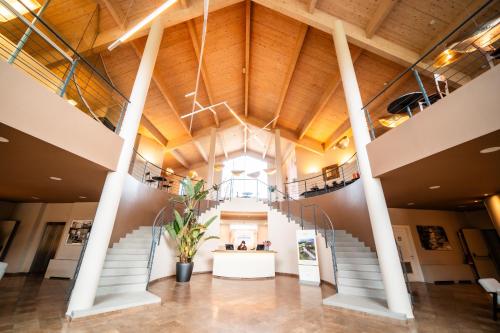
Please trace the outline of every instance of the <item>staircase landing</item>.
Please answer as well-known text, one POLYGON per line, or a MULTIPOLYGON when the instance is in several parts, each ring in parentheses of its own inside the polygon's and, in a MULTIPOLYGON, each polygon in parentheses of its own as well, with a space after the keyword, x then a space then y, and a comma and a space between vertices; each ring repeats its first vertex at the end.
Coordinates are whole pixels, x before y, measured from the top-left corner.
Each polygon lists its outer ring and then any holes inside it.
POLYGON ((392 319, 401 320, 408 320, 404 314, 393 312, 388 309, 386 301, 382 299, 351 295, 341 294, 336 294, 327 298, 323 299, 323 304, 334 307, 366 313, 372 315, 387 317, 392 319))

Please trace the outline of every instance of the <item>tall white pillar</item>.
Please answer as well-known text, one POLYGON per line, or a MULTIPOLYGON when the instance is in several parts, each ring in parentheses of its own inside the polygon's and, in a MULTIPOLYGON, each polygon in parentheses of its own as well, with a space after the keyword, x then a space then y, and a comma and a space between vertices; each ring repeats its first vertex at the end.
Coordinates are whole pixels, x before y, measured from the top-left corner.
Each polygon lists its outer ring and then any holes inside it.
POLYGON ((125 179, 133 153, 134 144, 150 84, 157 55, 163 34, 163 24, 158 18, 151 27, 130 97, 130 103, 127 109, 119 135, 124 139, 116 171, 108 172, 102 192, 86 249, 72 293, 66 315, 71 316, 73 311, 91 308, 93 305, 101 273, 113 228, 118 207, 120 200, 125 179))
POLYGON ((208 161, 207 183, 207 187, 209 188, 213 187, 214 183, 214 176, 215 171, 214 169, 215 165, 216 145, 216 128, 211 128, 210 135, 210 143, 208 161))
POLYGON ((280 129, 275 129, 275 153, 276 181, 277 190, 283 193, 284 193, 283 188, 282 166, 282 161, 281 142, 280 129))
POLYGON ((500 236, 500 194, 495 194, 485 199, 484 203, 491 219, 493 224, 494 225, 499 236, 500 236))
POLYGON ((336 19, 334 23, 333 38, 343 86, 356 148, 359 165, 373 233, 389 309, 394 312, 403 313, 409 318, 413 318, 412 309, 394 237, 390 219, 384 195, 380 180, 372 176, 370 164, 366 149, 366 145, 371 141, 366 120, 362 109, 363 105, 351 56, 342 21, 336 19))

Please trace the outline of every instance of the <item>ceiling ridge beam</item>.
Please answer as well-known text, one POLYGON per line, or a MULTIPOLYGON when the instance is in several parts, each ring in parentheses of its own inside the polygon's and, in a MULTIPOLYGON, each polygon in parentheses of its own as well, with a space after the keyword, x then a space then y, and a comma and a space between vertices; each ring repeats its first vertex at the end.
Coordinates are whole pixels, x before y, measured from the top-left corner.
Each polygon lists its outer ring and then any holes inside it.
POLYGON ((245 117, 248 117, 249 99, 249 89, 250 55, 251 21, 251 0, 246 0, 245 7, 245 56, 244 89, 244 111, 245 117))
POLYGON ((366 35, 368 38, 372 38, 383 23, 398 2, 398 0, 380 0, 379 4, 375 12, 368 23, 366 29, 366 35))
POLYGON ((313 13, 314 12, 316 8, 317 0, 309 0, 307 4, 307 9, 309 13, 313 13))
MULTIPOLYGON (((330 99, 335 93, 341 84, 342 83, 339 69, 333 76, 330 81, 327 87, 323 93, 314 110, 306 116, 306 118, 300 130, 298 135, 299 139, 302 139, 325 107, 330 99)), ((362 53, 362 48, 356 48, 356 51, 352 53, 352 60, 354 66, 362 53)))
MULTIPOLYGON (((194 19, 186 21, 186 24, 190 37, 197 60, 201 67, 201 74, 205 89, 208 97, 209 103, 211 105, 215 104, 211 87, 208 76, 208 72, 206 64, 204 60, 200 62, 201 53, 201 49, 199 44, 195 26, 194 19)), ((212 113, 216 127, 219 127, 219 121, 218 117, 216 113, 212 113)), ((186 0, 180 0, 180 4, 184 9, 189 8, 189 6, 186 0)))
POLYGON ((141 118, 141 123, 153 136, 158 142, 164 146, 168 146, 167 145, 169 141, 153 123, 148 119, 146 115, 143 114, 141 118))
POLYGON ((304 24, 300 24, 299 33, 296 40, 292 54, 292 58, 287 69, 285 77, 284 85, 281 91, 279 100, 278 101, 278 105, 273 115, 274 120, 272 124, 272 128, 275 128, 279 117, 282 110, 283 105, 288 92, 289 87, 301 52, 308 29, 308 25, 304 24))
MULTIPOLYGON (((186 125, 181 118, 180 114, 175 106, 172 101, 173 97, 170 95, 158 73, 157 69, 154 69, 153 72, 152 79, 155 85, 158 89, 165 100, 185 131, 190 135, 189 129, 186 125)), ((140 61, 142 57, 142 53, 139 49, 136 43, 133 41, 131 45, 140 61)))
POLYGON ((187 160, 182 156, 180 152, 179 152, 175 149, 174 149, 170 151, 170 154, 183 166, 187 169, 190 169, 190 166, 187 160))
POLYGON ((207 154, 205 150, 201 144, 198 140, 193 140, 193 143, 197 149, 201 156, 205 162, 208 162, 208 158, 207 154))

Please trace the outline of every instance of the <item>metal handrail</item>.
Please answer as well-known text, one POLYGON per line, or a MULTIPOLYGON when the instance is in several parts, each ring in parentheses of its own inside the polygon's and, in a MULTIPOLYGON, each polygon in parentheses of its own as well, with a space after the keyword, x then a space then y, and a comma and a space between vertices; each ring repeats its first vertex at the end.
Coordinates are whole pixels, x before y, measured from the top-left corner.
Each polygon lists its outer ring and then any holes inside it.
POLYGON ((80 255, 78 259, 77 265, 75 269, 75 271, 73 275, 73 279, 70 280, 70 284, 67 290, 66 295, 66 301, 69 301, 72 293, 72 291, 76 282, 84 255, 86 251, 87 246, 89 237, 90 237, 90 233, 92 229, 90 229, 83 241, 82 248, 80 255))
POLYGON ((0 2, 4 5, 20 19, 27 25, 40 35, 44 40, 52 46, 68 60, 72 63, 73 58, 77 58, 82 61, 95 73, 104 81, 118 94, 128 102, 126 103, 130 103, 129 99, 117 89, 111 81, 105 76, 101 73, 84 57, 80 54, 53 29, 50 25, 46 23, 44 19, 40 17, 32 10, 22 1, 18 1, 31 15, 37 18, 37 22, 39 22, 48 30, 66 47, 73 53, 73 57, 70 56, 41 31, 33 25, 4 0, 0 0, 0 2))
POLYGON ((148 271, 146 290, 148 290, 151 274, 154 258, 156 247, 160 244, 161 236, 165 222, 165 217, 167 205, 158 212, 153 222, 152 227, 152 240, 149 254, 147 267, 148 271))
MULTIPOLYGON (((296 180, 284 183, 286 185, 296 183, 313 179, 321 177, 323 177, 323 175, 319 174, 321 175, 311 176, 311 177, 298 180, 296 180)), ((355 153, 351 155, 347 161, 348 161, 338 166, 339 169, 345 166, 346 165, 350 164, 350 161, 358 154, 356 153, 355 153)))

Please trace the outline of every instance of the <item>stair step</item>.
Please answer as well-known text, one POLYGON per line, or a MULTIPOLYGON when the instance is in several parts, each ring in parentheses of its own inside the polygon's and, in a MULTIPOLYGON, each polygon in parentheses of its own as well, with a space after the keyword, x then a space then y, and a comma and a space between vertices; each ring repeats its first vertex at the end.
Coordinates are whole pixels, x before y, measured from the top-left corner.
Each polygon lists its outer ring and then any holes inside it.
POLYGON ((335 245, 340 244, 346 246, 358 246, 354 244, 360 244, 360 246, 364 246, 364 243, 360 241, 356 238, 337 238, 336 236, 335 241, 335 245))
POLYGON ((107 254, 105 260, 108 261, 116 260, 123 261, 134 261, 139 260, 137 261, 144 260, 148 260, 148 254, 107 254))
POLYGON ((109 286, 126 284, 130 284, 145 283, 147 279, 147 274, 144 274, 140 275, 132 275, 112 276, 108 276, 104 277, 102 275, 99 282, 99 286, 109 286))
POLYGON ((113 248, 108 249, 107 253, 110 254, 149 254, 150 250, 149 248, 138 248, 118 247, 120 248, 115 247, 113 248))
POLYGON ((338 278, 352 278, 356 279, 377 280, 382 280, 382 276, 380 272, 366 271, 361 271, 351 270, 353 271, 345 270, 339 270, 337 273, 338 278))
POLYGON ((141 260, 129 261, 113 260, 109 261, 105 260, 103 268, 147 268, 148 262, 148 260, 141 260))
POLYGON ((119 243, 114 243, 112 247, 113 248, 127 248, 146 249, 150 249, 151 245, 151 243, 130 243, 123 242, 119 243))
POLYGON ((342 251, 336 251, 336 257, 339 258, 377 258, 376 253, 364 251, 352 251, 348 252, 342 251))
POLYGON ((113 276, 128 275, 135 275, 148 274, 148 270, 147 267, 125 267, 123 268, 117 267, 113 268, 105 268, 102 270, 101 277, 113 276))
POLYGON ((378 264, 366 264, 346 263, 341 263, 337 262, 337 267, 339 271, 350 271, 371 272, 380 272, 380 268, 378 264))
POLYGON ((97 288, 96 296, 97 295, 102 295, 120 293, 128 292, 143 291, 146 289, 146 283, 138 283, 134 284, 125 284, 121 285, 105 286, 101 286, 97 288))
POLYGON ((348 286, 365 288, 376 289, 384 289, 383 281, 379 280, 357 279, 346 277, 339 277, 338 280, 339 286, 348 286))
POLYGON ((152 239, 152 237, 147 238, 137 237, 122 237, 121 239, 120 237, 119 243, 138 243, 142 244, 142 243, 146 244, 150 244, 152 239))
POLYGON ((348 286, 340 286, 339 284, 339 294, 343 294, 360 296, 376 298, 382 299, 386 299, 385 291, 383 290, 378 289, 364 288, 348 286))
POLYGON ((337 257, 337 264, 361 264, 374 265, 378 265, 378 259, 374 258, 347 258, 337 257))
POLYGON ((346 247, 365 247, 365 243, 357 241, 347 242, 340 242, 336 240, 335 241, 335 248, 346 247))
POLYGON ((361 246, 356 247, 354 246, 338 246, 336 243, 335 247, 337 252, 370 252, 370 248, 369 247, 361 246))

